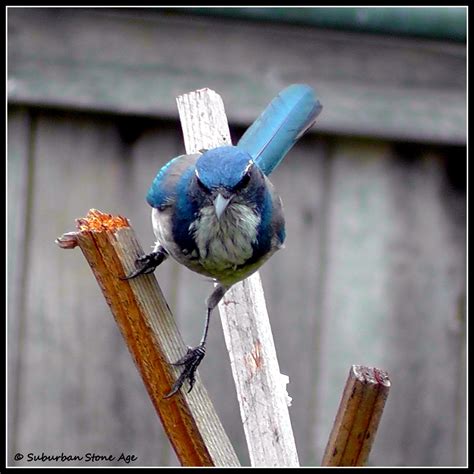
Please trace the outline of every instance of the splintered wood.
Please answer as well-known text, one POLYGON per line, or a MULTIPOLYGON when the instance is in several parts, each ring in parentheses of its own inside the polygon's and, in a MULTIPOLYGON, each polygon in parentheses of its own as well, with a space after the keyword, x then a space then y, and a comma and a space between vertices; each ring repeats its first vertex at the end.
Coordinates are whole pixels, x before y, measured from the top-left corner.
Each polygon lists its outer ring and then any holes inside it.
POLYGON ((322 466, 364 466, 367 462, 391 384, 387 373, 379 369, 357 365, 353 365, 350 371, 335 420, 322 461, 322 466))
POLYGON ((96 278, 140 374, 153 404, 179 460, 183 466, 238 466, 239 462, 202 383, 198 376, 194 390, 190 394, 183 390, 170 399, 165 398, 180 371, 169 363, 178 359, 187 350, 154 275, 143 275, 132 280, 122 279, 135 269, 135 260, 144 253, 136 238, 126 218, 103 213, 93 209, 85 217, 76 220, 78 231, 65 234, 55 241, 63 249, 80 247, 96 278))
POLYGON ((95 231, 116 230, 123 227, 129 227, 128 219, 121 216, 116 216, 99 211, 91 208, 85 218, 80 218, 75 221, 80 231, 95 231))

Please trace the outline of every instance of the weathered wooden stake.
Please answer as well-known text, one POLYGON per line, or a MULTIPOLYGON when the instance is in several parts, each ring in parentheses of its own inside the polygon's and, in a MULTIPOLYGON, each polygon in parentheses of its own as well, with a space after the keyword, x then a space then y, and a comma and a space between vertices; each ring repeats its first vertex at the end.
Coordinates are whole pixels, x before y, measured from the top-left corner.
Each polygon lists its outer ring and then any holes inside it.
POLYGON ((374 440, 391 384, 387 373, 379 369, 357 365, 353 365, 346 383, 333 427, 325 451, 322 462, 322 466, 363 466, 367 462, 374 440))
POLYGON ((132 280, 124 280, 120 278, 134 271, 136 258, 144 254, 127 219, 91 210, 86 218, 77 219, 79 231, 65 234, 56 241, 61 248, 70 249, 79 245, 102 290, 147 389, 149 395, 180 461, 185 466, 238 466, 239 462, 204 387, 198 376, 191 394, 183 390, 169 399, 164 399, 180 371, 169 364, 175 361, 187 350, 154 275, 144 275, 132 280))
MULTIPOLYGON (((251 466, 286 467, 299 465, 288 409, 288 396, 286 392, 287 377, 283 376, 280 372, 259 273, 255 273, 244 281, 233 286, 227 293, 219 305, 220 314, 229 355, 251 462, 251 466)), ((231 144, 229 129, 222 100, 219 95, 209 89, 203 89, 179 96, 177 100, 187 153, 231 144)))

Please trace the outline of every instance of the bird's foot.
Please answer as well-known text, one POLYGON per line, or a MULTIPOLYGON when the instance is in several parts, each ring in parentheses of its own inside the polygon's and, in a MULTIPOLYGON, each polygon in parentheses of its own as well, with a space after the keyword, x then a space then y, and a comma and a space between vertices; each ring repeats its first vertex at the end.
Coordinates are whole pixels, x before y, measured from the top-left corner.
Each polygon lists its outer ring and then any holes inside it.
POLYGON ((184 369, 176 381, 173 385, 171 391, 163 398, 170 398, 180 389, 186 379, 188 380, 190 388, 189 386, 188 394, 192 389, 195 382, 195 373, 201 361, 205 355, 205 344, 200 344, 199 346, 192 348, 188 348, 187 353, 180 359, 171 365, 178 366, 184 366, 184 369))
POLYGON ((144 255, 135 260, 135 264, 137 269, 127 276, 120 278, 123 280, 127 280, 132 279, 140 275, 152 273, 156 268, 159 264, 160 265, 167 256, 163 251, 156 251, 144 255))

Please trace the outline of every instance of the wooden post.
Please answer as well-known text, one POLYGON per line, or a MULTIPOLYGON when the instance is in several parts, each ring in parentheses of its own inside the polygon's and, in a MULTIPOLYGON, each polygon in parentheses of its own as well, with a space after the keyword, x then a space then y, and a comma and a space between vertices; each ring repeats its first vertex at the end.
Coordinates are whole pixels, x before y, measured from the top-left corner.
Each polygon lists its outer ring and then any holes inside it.
MULTIPOLYGON (((255 273, 247 279, 233 286, 227 293, 219 305, 220 314, 229 355, 251 462, 251 466, 286 467, 299 465, 288 409, 288 396, 286 392, 287 378, 280 373, 259 273, 255 273)), ((186 147, 188 154, 204 149, 208 149, 231 143, 230 135, 223 103, 219 95, 209 89, 202 89, 181 96, 177 99, 186 147)))
POLYGON ((79 231, 65 234, 55 242, 62 248, 69 249, 80 247, 98 282, 142 378, 157 413, 182 465, 187 466, 238 466, 239 462, 202 383, 198 376, 193 390, 190 394, 183 390, 170 399, 164 399, 180 372, 169 363, 181 357, 186 348, 154 275, 144 275, 132 280, 120 279, 135 270, 135 260, 144 253, 126 219, 91 210, 86 218, 78 219, 79 231))
POLYGON ((352 365, 343 393, 334 424, 325 451, 322 462, 322 466, 364 466, 367 461, 384 408, 391 384, 387 373, 379 369, 356 365, 352 365))

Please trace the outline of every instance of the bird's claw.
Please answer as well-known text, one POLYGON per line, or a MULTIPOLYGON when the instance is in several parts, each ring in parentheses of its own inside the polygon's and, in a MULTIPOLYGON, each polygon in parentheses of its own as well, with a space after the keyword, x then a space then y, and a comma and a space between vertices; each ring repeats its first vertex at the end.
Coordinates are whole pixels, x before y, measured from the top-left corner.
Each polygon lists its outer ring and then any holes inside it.
POLYGON ((177 380, 173 385, 171 391, 163 398, 170 398, 180 389, 186 379, 188 380, 190 388, 189 386, 188 394, 192 389, 195 382, 195 373, 201 361, 205 355, 205 344, 200 344, 199 346, 192 348, 188 348, 187 352, 181 359, 171 364, 175 366, 184 366, 184 368, 177 380))
POLYGON ((135 262, 137 269, 130 274, 124 277, 121 277, 122 280, 127 280, 132 279, 140 275, 152 273, 160 263, 164 260, 165 256, 162 252, 157 251, 146 254, 138 258, 135 262))

